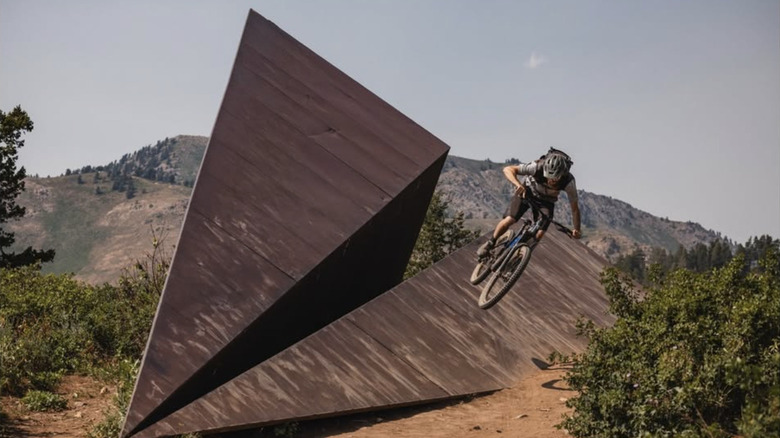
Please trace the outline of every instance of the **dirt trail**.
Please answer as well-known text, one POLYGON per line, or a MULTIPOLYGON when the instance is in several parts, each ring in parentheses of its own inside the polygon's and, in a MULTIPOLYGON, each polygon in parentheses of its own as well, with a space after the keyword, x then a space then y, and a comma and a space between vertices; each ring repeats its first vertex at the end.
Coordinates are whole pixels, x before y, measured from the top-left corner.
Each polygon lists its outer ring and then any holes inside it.
POLYGON ((104 418, 104 413, 112 404, 116 389, 91 378, 82 376, 65 376, 60 386, 56 392, 68 400, 67 408, 60 412, 31 412, 23 406, 19 399, 5 396, 0 399, 0 408, 7 418, 0 422, 0 438, 31 438, 36 437, 79 438, 87 437, 90 429, 104 418))
POLYGON ((394 437, 425 438, 480 437, 557 438, 569 436, 566 432, 555 427, 570 410, 565 405, 565 400, 577 394, 567 389, 561 379, 566 370, 558 367, 552 367, 527 377, 512 388, 465 400, 354 415, 331 419, 298 423, 297 433, 289 435, 274 427, 269 427, 261 433, 253 432, 226 434, 225 438, 290 436, 299 437, 376 438, 394 437))
MULTIPOLYGON (((397 437, 443 438, 460 437, 476 438, 500 436, 518 438, 556 438, 570 436, 565 432, 554 427, 570 409, 565 407, 565 400, 573 396, 575 392, 567 390, 561 379, 566 369, 552 367, 527 377, 512 388, 470 399, 346 416, 337 418, 298 423, 296 433, 286 434, 278 427, 268 427, 261 431, 242 432, 222 435, 229 438, 250 437, 256 438, 282 436, 301 437, 374 438, 397 437)), ((101 421, 106 410, 111 404, 115 390, 87 377, 67 376, 57 392, 68 398, 68 410, 56 413, 38 413, 27 411, 15 398, 1 397, 0 405, 7 418, 0 428, 0 438, 23 437, 49 437, 84 438, 93 425, 101 421)))

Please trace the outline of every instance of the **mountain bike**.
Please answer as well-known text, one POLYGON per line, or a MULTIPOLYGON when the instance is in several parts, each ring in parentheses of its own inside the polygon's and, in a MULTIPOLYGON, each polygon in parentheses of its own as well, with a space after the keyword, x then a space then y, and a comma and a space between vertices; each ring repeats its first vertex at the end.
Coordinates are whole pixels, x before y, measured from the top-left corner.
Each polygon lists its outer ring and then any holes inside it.
MULTIPOLYGON (((533 249, 539 242, 536 235, 548 218, 540 209, 537 201, 530 198, 525 199, 530 205, 536 220, 522 219, 523 223, 522 227, 516 232, 511 229, 498 238, 493 248, 484 257, 480 257, 470 279, 471 284, 477 285, 490 276, 487 282, 483 287, 478 302, 479 308, 488 309, 494 305, 506 294, 519 278, 529 263, 533 249)), ((572 231, 565 226, 555 221, 551 221, 559 231, 563 232, 572 238, 572 231)))

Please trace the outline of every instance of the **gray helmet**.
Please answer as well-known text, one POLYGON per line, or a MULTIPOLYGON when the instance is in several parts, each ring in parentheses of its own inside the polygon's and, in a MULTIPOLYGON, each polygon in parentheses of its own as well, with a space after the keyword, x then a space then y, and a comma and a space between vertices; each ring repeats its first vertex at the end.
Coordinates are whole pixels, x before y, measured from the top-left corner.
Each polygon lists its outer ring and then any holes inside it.
POLYGON ((546 179, 561 179, 568 171, 568 162, 563 155, 556 153, 549 153, 544 161, 543 168, 543 174, 546 179))

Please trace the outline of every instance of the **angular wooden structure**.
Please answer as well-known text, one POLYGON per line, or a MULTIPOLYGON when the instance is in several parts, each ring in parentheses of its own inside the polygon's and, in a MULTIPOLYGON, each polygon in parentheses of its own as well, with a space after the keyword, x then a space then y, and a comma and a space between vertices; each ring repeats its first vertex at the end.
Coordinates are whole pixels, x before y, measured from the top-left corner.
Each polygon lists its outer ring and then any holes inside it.
POLYGON ((476 306, 478 289, 466 282, 475 261, 474 252, 481 241, 468 245, 417 276, 403 283, 142 432, 140 438, 195 432, 209 433, 432 401, 510 387, 525 375, 536 371, 534 360, 543 360, 553 351, 581 351, 586 341, 575 336, 575 320, 581 315, 606 326, 612 321, 606 312, 608 303, 597 277, 606 262, 582 244, 568 239, 561 233, 551 230, 533 254, 531 264, 510 293, 498 304, 487 312, 476 306))
POLYGON ((232 73, 198 177, 124 425, 123 436, 136 434, 398 284, 410 255, 449 147, 255 12, 250 12, 232 73))

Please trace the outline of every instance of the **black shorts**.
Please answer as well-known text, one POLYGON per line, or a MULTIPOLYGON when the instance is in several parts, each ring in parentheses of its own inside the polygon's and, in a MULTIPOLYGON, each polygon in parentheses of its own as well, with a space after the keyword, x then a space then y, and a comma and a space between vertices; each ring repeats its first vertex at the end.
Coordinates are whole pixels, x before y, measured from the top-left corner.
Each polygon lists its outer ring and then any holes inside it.
MULTIPOLYGON (((518 195, 514 195, 510 204, 503 217, 511 217, 517 222, 531 206, 530 202, 526 199, 522 198, 518 195)), ((544 220, 541 227, 543 230, 547 230, 554 216, 554 209, 555 203, 539 199, 534 197, 533 200, 538 206, 540 211, 546 216, 546 220, 544 220)), ((538 220, 538 214, 534 210, 534 221, 538 220)), ((531 197, 530 189, 527 189, 526 196, 531 197)))

